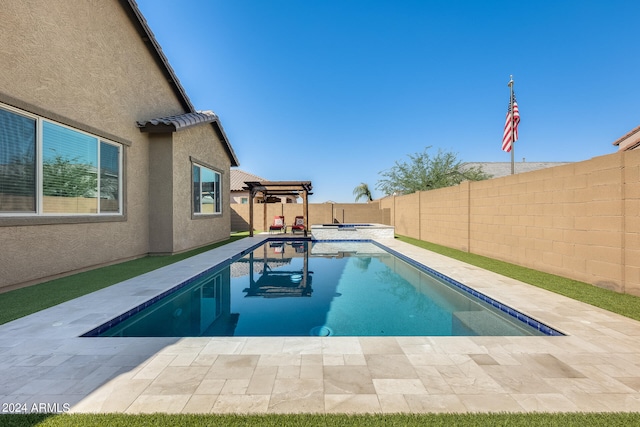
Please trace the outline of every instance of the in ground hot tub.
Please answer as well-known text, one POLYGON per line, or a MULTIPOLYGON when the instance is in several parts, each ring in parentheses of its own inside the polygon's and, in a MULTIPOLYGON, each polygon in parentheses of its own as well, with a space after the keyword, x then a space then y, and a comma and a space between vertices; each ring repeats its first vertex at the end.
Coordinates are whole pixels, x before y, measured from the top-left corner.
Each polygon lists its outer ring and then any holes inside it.
POLYGON ((348 223, 344 224, 336 223, 334 224, 327 224, 311 225, 311 233, 314 239, 321 240, 325 240, 364 239, 394 239, 394 226, 373 223, 369 224, 362 223, 354 224, 348 223))

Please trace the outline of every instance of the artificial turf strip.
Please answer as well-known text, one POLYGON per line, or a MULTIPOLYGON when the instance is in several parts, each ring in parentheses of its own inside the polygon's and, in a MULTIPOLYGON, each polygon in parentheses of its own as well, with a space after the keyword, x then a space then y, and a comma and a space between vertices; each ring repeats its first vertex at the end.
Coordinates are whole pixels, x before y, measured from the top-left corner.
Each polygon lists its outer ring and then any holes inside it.
POLYGON ((636 320, 640 320, 640 297, 632 295, 620 293, 582 282, 527 268, 490 258, 404 236, 396 236, 399 240, 496 273, 575 299, 636 320))
POLYGON ((87 271, 4 293, 0 293, 0 325, 19 318, 81 296, 165 266, 245 237, 247 233, 234 235, 224 241, 175 255, 159 256, 149 256, 87 271))
POLYGON ((597 426, 624 427, 640 424, 640 413, 500 413, 488 414, 464 413, 462 414, 395 414, 369 415, 315 414, 232 415, 166 414, 146 414, 136 415, 114 414, 59 414, 0 415, 0 425, 8 427, 25 427, 29 426, 50 427, 65 427, 69 426, 96 427, 108 426, 113 427, 185 426, 266 427, 294 427, 318 426, 335 427, 358 426, 366 427, 379 426, 387 427, 460 426, 470 427, 483 426, 517 427, 521 426, 534 427, 547 427, 551 426, 574 427, 597 426))

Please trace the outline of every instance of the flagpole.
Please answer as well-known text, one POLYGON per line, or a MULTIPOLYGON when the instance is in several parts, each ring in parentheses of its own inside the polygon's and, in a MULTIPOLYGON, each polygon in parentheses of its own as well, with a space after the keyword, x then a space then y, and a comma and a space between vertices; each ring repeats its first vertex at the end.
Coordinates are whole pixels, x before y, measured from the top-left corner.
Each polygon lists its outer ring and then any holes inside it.
POLYGON ((514 139, 515 135, 515 116, 513 108, 513 89, 514 83, 512 74, 510 76, 510 80, 508 84, 510 88, 510 107, 509 111, 511 112, 511 151, 510 149, 511 155, 511 172, 512 176, 515 172, 514 167, 514 153, 515 143, 514 139))

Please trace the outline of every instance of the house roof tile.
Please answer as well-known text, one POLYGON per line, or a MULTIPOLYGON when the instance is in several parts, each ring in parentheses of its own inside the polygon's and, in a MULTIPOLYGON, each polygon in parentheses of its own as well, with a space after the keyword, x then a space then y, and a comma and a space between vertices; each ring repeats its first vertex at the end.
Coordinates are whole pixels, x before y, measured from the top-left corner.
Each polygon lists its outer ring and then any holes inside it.
POLYGON ((211 111, 197 111, 199 112, 188 113, 164 117, 137 122, 137 126, 143 130, 149 132, 159 131, 164 132, 170 131, 173 132, 205 123, 211 123, 219 120, 218 116, 211 111))
POLYGON ((248 191, 244 187, 246 186, 245 181, 248 181, 252 182, 256 181, 260 182, 265 181, 265 179, 241 170, 237 169, 232 169, 230 172, 230 191, 248 191))

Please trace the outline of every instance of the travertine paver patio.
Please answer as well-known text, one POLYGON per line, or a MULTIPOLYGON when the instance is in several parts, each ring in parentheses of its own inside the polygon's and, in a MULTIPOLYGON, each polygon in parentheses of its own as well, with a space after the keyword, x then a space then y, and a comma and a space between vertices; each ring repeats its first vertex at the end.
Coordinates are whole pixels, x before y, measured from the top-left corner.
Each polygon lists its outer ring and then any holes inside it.
POLYGON ((382 243, 568 334, 564 337, 385 337, 151 338, 78 338, 81 334, 193 275, 266 238, 262 236, 244 239, 153 272, 4 325, 0 326, 0 399, 2 412, 46 409, 77 412, 196 412, 277 413, 300 412, 327 413, 542 411, 640 411, 640 323, 587 305, 394 240, 382 243))

